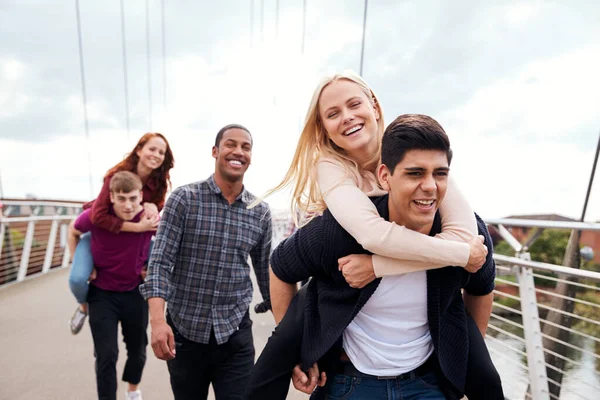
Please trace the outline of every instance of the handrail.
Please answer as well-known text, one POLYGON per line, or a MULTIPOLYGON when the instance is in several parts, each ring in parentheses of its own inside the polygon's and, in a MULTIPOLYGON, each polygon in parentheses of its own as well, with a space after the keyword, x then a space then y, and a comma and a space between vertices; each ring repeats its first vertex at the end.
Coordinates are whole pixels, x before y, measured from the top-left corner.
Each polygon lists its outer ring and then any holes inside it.
POLYGON ((3 200, 2 202, 4 206, 26 206, 35 207, 40 206, 55 207, 78 208, 83 207, 84 202, 55 202, 51 201, 47 202, 36 200, 29 201, 27 200, 21 200, 17 201, 13 200, 3 200))
POLYGON ((540 262, 523 260, 518 258, 506 256, 498 254, 494 254, 494 260, 515 265, 557 273, 569 275, 574 277, 587 278, 600 281, 600 273, 598 272, 577 269, 540 262))
POLYGON ((494 225, 502 225, 520 227, 532 227, 545 228, 586 230, 593 231, 600 231, 600 223, 592 223, 572 221, 549 221, 539 220, 517 219, 498 219, 490 218, 484 220, 487 224, 494 225))
POLYGON ((77 219, 78 215, 53 215, 51 216, 37 216, 15 217, 2 217, 0 220, 2 223, 21 222, 49 221, 73 219, 77 219))

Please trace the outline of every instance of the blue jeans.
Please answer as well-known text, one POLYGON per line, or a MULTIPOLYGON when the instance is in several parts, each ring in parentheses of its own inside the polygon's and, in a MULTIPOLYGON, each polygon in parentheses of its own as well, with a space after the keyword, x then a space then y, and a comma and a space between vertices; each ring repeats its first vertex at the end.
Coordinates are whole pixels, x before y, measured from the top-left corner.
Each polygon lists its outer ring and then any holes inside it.
POLYGON ((386 400, 390 399, 399 400, 419 399, 440 400, 446 399, 441 390, 437 376, 434 371, 430 371, 420 375, 410 373, 409 376, 395 379, 378 379, 375 377, 360 377, 338 374, 334 375, 332 379, 327 381, 326 388, 326 399, 333 400, 386 400))
MULTIPOLYGON (((88 287, 88 279, 94 267, 94 263, 91 251, 91 233, 87 232, 80 236, 80 239, 73 256, 73 260, 69 277, 69 286, 71 291, 79 304, 87 303, 88 287)), ((149 255, 151 253, 154 241, 152 240, 149 247, 149 255)))
POLYGON ((69 277, 69 286, 71 291, 79 304, 87 303, 88 287, 88 279, 94 267, 94 264, 91 251, 91 233, 86 233, 81 236, 73 256, 73 260, 69 277))

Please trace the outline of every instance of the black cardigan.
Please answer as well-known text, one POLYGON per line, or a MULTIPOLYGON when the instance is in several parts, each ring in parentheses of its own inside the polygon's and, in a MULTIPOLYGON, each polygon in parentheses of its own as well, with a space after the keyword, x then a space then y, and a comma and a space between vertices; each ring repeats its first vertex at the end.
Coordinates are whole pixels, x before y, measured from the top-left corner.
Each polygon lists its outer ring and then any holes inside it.
MULTIPOLYGON (((314 219, 306 226, 296 232, 277 247, 271 257, 271 266, 276 276, 284 282, 293 283, 313 277, 306 289, 305 318, 301 355, 302 366, 310 366, 320 359, 339 342, 344 330, 376 290, 381 279, 375 280, 362 289, 350 288, 338 268, 338 259, 349 254, 370 254, 347 232, 338 223, 327 209, 322 216, 314 219)), ((485 264, 477 273, 471 274, 461 267, 447 267, 427 271, 427 305, 429 326, 435 353, 446 381, 442 380, 442 388, 448 398, 461 398, 464 391, 468 352, 468 339, 465 310, 460 288, 474 295, 486 295, 494 289, 495 266, 492 256, 492 242, 484 222, 476 215, 480 234, 485 237, 485 243, 489 250, 485 264)), ((382 217, 389 221, 388 195, 371 198, 382 217)), ((441 231, 441 220, 437 214, 430 235, 435 235, 441 231)))

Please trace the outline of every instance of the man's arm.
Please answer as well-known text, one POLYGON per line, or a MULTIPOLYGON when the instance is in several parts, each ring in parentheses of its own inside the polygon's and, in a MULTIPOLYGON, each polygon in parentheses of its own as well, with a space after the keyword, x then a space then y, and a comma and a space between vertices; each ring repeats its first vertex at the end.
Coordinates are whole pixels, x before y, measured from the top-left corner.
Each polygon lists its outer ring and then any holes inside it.
POLYGON ((73 220, 69 225, 68 229, 67 242, 68 247, 71 261, 72 261, 74 253, 82 233, 75 228, 75 220, 73 220))
POLYGON ((470 295, 465 291, 463 295, 466 310, 470 314, 480 331, 483 337, 485 337, 486 332, 493 304, 493 293, 481 296, 470 295))
POLYGON ((262 297, 264 301, 270 301, 269 284, 269 259, 271 251, 272 229, 272 219, 269 207, 265 205, 265 210, 262 221, 263 234, 260 240, 250 252, 252 263, 262 297))
POLYGON ((484 264, 480 270, 471 275, 464 291, 463 297, 466 309, 474 320, 483 336, 485 335, 492 308, 493 300, 493 291, 495 284, 495 277, 496 267, 493 258, 493 246, 491 238, 485 224, 477 214, 476 216, 478 227, 478 233, 484 237, 484 244, 489 250, 484 264))
POLYGON ((166 322, 164 315, 165 315, 165 299, 158 297, 153 297, 148 299, 151 327, 151 345, 156 357, 162 360, 169 360, 175 358, 176 354, 174 336, 172 329, 166 322))
POLYGON ((67 243, 70 254, 70 259, 72 262, 77 245, 82 234, 88 232, 92 229, 92 223, 90 218, 91 210, 88 209, 83 211, 76 219, 72 221, 69 225, 67 236, 67 243))
POLYGON ((288 283, 281 280, 270 269, 270 291, 272 310, 276 324, 279 324, 283 318, 287 310, 292 299, 297 293, 297 283, 288 283))
POLYGON ((278 324, 285 314, 290 303, 297 291, 297 283, 312 276, 323 273, 323 269, 331 268, 337 270, 337 259, 325 260, 323 254, 323 249, 327 242, 322 228, 323 218, 318 216, 308 224, 280 243, 271 255, 270 286, 271 303, 275 320, 278 324))
POLYGON ((180 188, 174 191, 169 198, 163 211, 163 217, 159 226, 149 263, 147 279, 140 287, 140 292, 144 298, 148 300, 151 326, 152 330, 151 344, 157 358, 164 360, 172 359, 175 355, 175 349, 173 333, 165 318, 165 302, 167 298, 172 267, 174 267, 183 234, 188 207, 185 191, 180 188))

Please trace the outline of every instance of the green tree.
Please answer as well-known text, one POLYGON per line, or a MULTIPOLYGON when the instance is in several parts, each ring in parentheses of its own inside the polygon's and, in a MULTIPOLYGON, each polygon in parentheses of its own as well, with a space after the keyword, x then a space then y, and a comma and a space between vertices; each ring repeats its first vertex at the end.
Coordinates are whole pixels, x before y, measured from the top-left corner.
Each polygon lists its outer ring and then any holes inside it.
POLYGON ((569 238, 570 231, 564 230, 546 229, 536 241, 530 246, 529 250, 532 260, 542 262, 558 265, 562 265, 565 252, 569 238))

